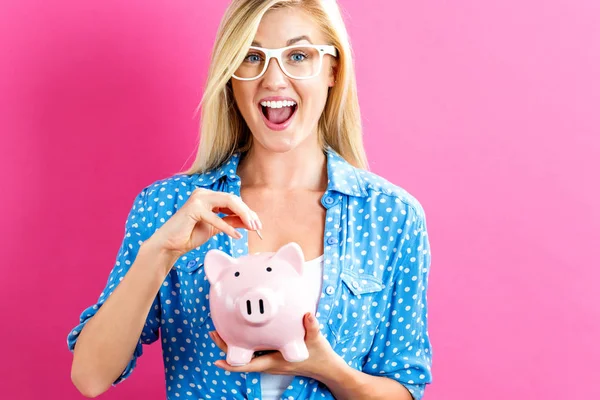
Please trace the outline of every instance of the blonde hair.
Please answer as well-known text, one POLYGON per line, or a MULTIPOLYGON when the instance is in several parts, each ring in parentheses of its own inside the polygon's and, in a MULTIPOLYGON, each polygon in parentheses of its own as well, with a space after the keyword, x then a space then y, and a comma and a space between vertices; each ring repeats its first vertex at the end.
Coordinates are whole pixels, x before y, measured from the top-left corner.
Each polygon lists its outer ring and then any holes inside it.
POLYGON ((219 27, 212 52, 205 91, 197 110, 201 108, 201 120, 199 145, 195 160, 192 165, 184 174, 204 173, 218 167, 229 159, 234 153, 247 151, 251 147, 252 137, 249 128, 235 104, 231 87, 228 83, 232 77, 236 66, 240 65, 257 32, 261 19, 267 11, 285 7, 298 7, 310 15, 320 27, 328 44, 334 45, 338 49, 336 83, 329 91, 328 98, 318 124, 319 140, 322 147, 330 147, 351 164, 362 169, 368 168, 362 137, 362 128, 353 61, 349 37, 338 5, 335 0, 233 0, 227 9, 219 27))

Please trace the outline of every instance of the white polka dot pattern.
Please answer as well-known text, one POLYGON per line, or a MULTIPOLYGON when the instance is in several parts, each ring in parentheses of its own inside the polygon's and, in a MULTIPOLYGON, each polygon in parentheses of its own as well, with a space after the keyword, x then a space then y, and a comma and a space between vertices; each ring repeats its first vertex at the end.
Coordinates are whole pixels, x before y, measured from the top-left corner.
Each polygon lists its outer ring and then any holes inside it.
MULTIPOLYGON (((370 172, 356 169, 350 165, 331 149, 327 149, 328 187, 320 202, 327 209, 324 236, 324 265, 322 291, 316 314, 323 334, 348 365, 369 374, 391 378, 403 384, 417 400, 422 398, 426 384, 431 382, 431 363, 432 351, 427 328, 427 288, 431 257, 424 210, 416 199, 403 189, 370 172)), ((247 231, 240 229, 243 238, 235 242, 220 233, 203 245, 180 257, 165 280, 147 317, 140 339, 129 364, 114 384, 121 382, 130 375, 143 351, 143 345, 162 339, 167 399, 260 399, 260 373, 230 373, 215 366, 213 362, 226 357, 207 335, 214 327, 210 316, 208 299, 209 285, 202 267, 204 256, 209 249, 217 248, 235 256, 248 254, 247 231)), ((136 198, 126 222, 125 235, 106 286, 96 303, 83 311, 78 325, 68 334, 67 343, 72 352, 79 333, 122 279, 135 259, 141 243, 149 237, 182 206, 195 188, 201 187, 240 195, 240 179, 236 173, 239 157, 237 153, 227 163, 209 173, 188 176, 178 175, 155 182, 142 190, 136 198)), ((334 399, 327 387, 315 380, 297 376, 281 397, 287 399, 334 399)))

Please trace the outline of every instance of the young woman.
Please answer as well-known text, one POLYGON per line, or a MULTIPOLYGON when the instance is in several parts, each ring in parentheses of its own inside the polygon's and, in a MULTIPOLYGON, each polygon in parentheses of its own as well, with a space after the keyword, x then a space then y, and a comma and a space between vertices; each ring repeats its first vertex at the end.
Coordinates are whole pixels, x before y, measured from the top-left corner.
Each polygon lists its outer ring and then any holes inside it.
POLYGON ((168 399, 420 399, 431 378, 431 348, 427 328, 427 287, 430 259, 425 214, 419 202, 406 191, 367 170, 350 45, 338 6, 334 0, 233 0, 219 28, 202 105, 201 139, 197 158, 189 171, 151 184, 139 193, 127 219, 125 236, 106 287, 95 304, 83 311, 79 324, 68 335, 68 346, 73 352, 72 381, 87 397, 99 395, 131 374, 144 345, 161 339, 168 399), (298 363, 287 363, 278 351, 258 356, 244 367, 231 367, 224 361, 227 346, 214 330, 208 303, 209 285, 202 266, 206 251, 217 247, 235 257, 255 252, 274 252, 288 242, 297 242, 304 251, 317 310, 304 318, 309 359, 298 363))

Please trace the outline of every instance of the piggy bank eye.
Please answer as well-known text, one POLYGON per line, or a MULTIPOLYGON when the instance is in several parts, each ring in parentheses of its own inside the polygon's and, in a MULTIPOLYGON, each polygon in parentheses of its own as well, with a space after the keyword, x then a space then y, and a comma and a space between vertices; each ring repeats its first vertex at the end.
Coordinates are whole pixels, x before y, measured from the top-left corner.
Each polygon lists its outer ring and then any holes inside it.
POLYGON ((269 273, 270 271, 271 273, 272 269, 271 267, 267 267, 266 269, 269 273))
POLYGON ((236 271, 234 275, 237 277, 241 274, 240 273, 236 271))

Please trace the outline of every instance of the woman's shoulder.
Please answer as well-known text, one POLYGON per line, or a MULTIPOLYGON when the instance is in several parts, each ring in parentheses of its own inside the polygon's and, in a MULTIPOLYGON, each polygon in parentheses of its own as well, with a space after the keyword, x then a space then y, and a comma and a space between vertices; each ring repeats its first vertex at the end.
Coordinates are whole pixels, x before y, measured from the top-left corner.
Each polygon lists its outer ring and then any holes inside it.
POLYGON ((146 186, 143 190, 147 190, 148 196, 154 195, 159 196, 172 195, 176 193, 181 194, 191 193, 196 187, 196 184, 202 174, 194 174, 190 175, 184 174, 175 174, 170 176, 152 181, 151 183, 146 186))
POLYGON ((413 193, 401 185, 393 183, 383 176, 369 170, 356 169, 357 176, 368 201, 386 202, 385 197, 399 206, 411 208, 417 215, 424 215, 424 210, 422 204, 413 193))
POLYGON ((202 187, 214 190, 218 190, 218 188, 214 187, 215 180, 213 179, 214 171, 209 172, 189 174, 179 173, 152 181, 140 190, 142 192, 148 197, 154 196, 158 198, 176 196, 185 197, 190 195, 197 188, 202 187))

